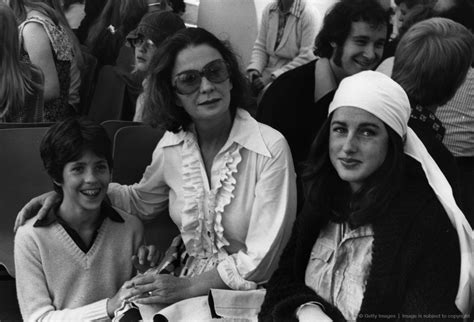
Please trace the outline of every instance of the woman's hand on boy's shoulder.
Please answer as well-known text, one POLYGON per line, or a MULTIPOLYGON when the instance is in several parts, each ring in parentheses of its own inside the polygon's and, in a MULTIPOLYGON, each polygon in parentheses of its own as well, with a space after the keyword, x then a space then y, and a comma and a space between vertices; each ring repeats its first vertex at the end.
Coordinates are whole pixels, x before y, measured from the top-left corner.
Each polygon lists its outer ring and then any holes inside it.
POLYGON ((134 266, 138 271, 138 272, 143 273, 149 269, 155 267, 159 262, 162 256, 161 252, 153 245, 142 245, 138 250, 136 255, 132 256, 132 262, 134 266))
POLYGON ((37 215, 39 220, 46 216, 50 209, 59 203, 61 199, 58 193, 54 191, 50 191, 32 199, 21 209, 16 218, 14 228, 14 232, 28 220, 36 215, 37 215))

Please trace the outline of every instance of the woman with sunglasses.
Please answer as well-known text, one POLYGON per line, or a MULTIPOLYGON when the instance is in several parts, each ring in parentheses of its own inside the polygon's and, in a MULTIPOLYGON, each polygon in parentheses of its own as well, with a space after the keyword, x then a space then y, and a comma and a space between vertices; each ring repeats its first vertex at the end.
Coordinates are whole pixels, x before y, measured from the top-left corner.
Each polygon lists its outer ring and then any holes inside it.
MULTIPOLYGON (((245 78, 240 71, 236 57, 231 50, 212 34, 201 28, 188 28, 177 32, 160 47, 152 63, 145 107, 152 114, 154 124, 167 130, 153 153, 152 163, 148 166, 141 181, 131 186, 124 186, 114 183, 109 186, 108 195, 113 206, 143 218, 151 218, 168 213, 181 232, 173 242, 163 261, 158 267, 160 274, 147 274, 133 279, 137 294, 148 295, 135 301, 140 304, 170 304, 189 298, 206 295, 211 288, 242 290, 251 290, 267 280, 273 272, 282 249, 288 238, 295 215, 296 201, 295 173, 290 150, 284 137, 277 131, 256 121, 243 108, 247 91, 245 78)), ((19 215, 19 223, 39 204, 50 206, 57 199, 52 192, 31 201, 19 215)))

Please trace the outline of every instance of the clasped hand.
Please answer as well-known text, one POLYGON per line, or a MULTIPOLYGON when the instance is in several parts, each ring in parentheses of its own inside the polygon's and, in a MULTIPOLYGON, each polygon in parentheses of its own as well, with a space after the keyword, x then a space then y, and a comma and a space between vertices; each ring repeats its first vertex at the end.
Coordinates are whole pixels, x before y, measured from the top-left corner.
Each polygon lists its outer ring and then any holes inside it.
POLYGON ((187 298, 189 297, 190 291, 192 284, 189 278, 181 278, 166 274, 145 274, 143 275, 138 275, 130 281, 133 285, 134 290, 140 295, 134 298, 134 302, 138 304, 153 304, 162 303, 171 304, 187 298))

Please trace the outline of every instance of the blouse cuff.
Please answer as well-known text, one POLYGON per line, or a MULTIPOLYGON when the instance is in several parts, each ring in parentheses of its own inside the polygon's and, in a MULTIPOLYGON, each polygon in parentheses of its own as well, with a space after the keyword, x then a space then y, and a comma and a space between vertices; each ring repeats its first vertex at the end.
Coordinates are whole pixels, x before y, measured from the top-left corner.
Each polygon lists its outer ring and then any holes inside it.
POLYGON ((228 256, 228 257, 218 264, 217 269, 220 276, 224 283, 232 289, 235 290, 253 290, 257 288, 257 284, 255 282, 244 280, 237 270, 233 260, 232 256, 228 256))
POLYGON ((296 310, 295 314, 298 319, 298 315, 299 316, 301 310, 305 307, 308 306, 316 306, 320 308, 321 308, 322 311, 324 311, 324 306, 320 303, 315 301, 311 301, 306 303, 305 303, 299 306, 296 310))

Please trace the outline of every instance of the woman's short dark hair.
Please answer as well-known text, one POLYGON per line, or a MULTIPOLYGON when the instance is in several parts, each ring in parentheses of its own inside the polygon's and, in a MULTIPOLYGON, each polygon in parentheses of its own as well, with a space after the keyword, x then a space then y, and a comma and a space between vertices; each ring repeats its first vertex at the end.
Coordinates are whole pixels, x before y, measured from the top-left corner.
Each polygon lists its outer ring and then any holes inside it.
POLYGON ((383 8, 377 0, 341 0, 334 5, 327 13, 324 18, 322 29, 318 34, 315 41, 315 55, 327 58, 332 57, 334 47, 330 43, 334 43, 338 46, 343 46, 352 28, 352 23, 361 21, 368 23, 371 27, 376 28, 383 26, 387 26, 387 39, 391 32, 390 23, 390 13, 383 8))
POLYGON ((151 62, 148 79, 149 83, 145 90, 145 110, 146 120, 153 126, 157 126, 169 131, 177 132, 181 129, 186 129, 192 121, 190 117, 183 108, 176 106, 176 94, 172 85, 171 76, 173 68, 175 64, 176 58, 181 51, 186 48, 205 44, 217 50, 222 56, 228 66, 232 88, 230 92, 231 96, 229 109, 234 117, 237 107, 246 107, 248 97, 248 85, 241 71, 238 61, 229 44, 220 40, 211 33, 201 28, 188 28, 180 30, 166 40, 158 49, 151 62))
MULTIPOLYGON (((63 171, 66 164, 80 159, 85 151, 90 151, 96 155, 106 159, 110 170, 112 169, 112 154, 111 150, 112 144, 104 128, 99 124, 93 121, 82 118, 69 118, 51 126, 46 133, 42 140, 40 147, 40 153, 45 169, 54 182, 63 183, 63 171)), ((54 188, 58 193, 62 193, 62 188, 54 184, 54 188)))
POLYGON ((443 18, 433 18, 417 23, 408 29, 399 42, 395 54, 392 78, 401 85, 406 92, 412 105, 431 106, 439 106, 445 104, 455 93, 464 80, 473 61, 474 53, 474 38, 471 32, 464 26, 449 19, 443 18))
POLYGON ((387 154, 383 163, 364 183, 360 189, 351 196, 348 183, 340 179, 329 157, 329 133, 333 112, 323 124, 311 147, 302 176, 302 180, 304 188, 305 200, 315 207, 330 220, 338 222, 347 220, 352 226, 358 226, 373 222, 379 214, 383 214, 390 202, 397 194, 400 188, 402 175, 405 165, 402 138, 392 129, 384 123, 389 137, 387 154))

